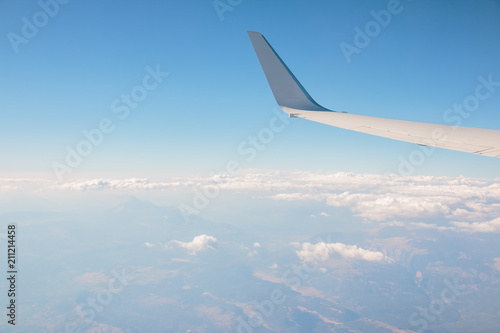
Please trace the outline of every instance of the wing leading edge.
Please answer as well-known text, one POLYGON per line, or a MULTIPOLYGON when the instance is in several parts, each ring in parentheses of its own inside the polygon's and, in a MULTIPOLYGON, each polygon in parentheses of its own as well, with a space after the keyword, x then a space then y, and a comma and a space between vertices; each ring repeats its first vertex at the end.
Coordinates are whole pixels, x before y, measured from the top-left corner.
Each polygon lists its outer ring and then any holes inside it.
POLYGON ((248 31, 248 34, 275 98, 279 106, 292 117, 297 117, 337 127, 402 141, 477 154, 492 157, 500 158, 500 130, 461 127, 382 118, 351 114, 329 110, 315 102, 267 41, 261 33, 248 31))

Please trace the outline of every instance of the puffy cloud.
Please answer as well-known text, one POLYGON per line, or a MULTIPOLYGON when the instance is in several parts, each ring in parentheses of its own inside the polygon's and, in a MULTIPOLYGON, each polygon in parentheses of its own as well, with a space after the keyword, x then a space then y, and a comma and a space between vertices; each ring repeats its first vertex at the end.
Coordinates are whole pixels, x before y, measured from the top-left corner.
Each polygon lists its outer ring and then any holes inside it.
POLYGON ((217 242, 217 240, 215 237, 206 235, 207 234, 203 234, 193 238, 192 242, 183 242, 176 240, 171 241, 170 243, 175 244, 189 250, 191 254, 195 254, 202 251, 211 250, 215 250, 215 246, 217 242))
POLYGON ((254 242, 253 245, 255 248, 260 248, 261 247, 260 243, 256 242, 254 242))
POLYGON ((500 217, 493 220, 484 222, 475 222, 471 223, 465 222, 458 222, 454 221, 450 223, 462 231, 473 232, 473 233, 478 232, 500 232, 500 217))
POLYGON ((443 196, 413 196, 400 193, 389 193, 385 194, 379 193, 355 193, 346 192, 339 194, 332 194, 327 196, 326 203, 328 205, 338 207, 347 207, 360 216, 378 221, 382 221, 391 218, 401 218, 424 217, 443 216, 449 213, 451 209, 450 205, 457 203, 456 199, 443 196))
MULTIPOLYGON (((323 202, 328 206, 349 208, 355 215, 374 221, 385 221, 411 219, 439 218, 445 221, 457 221, 483 223, 485 224, 470 224, 469 229, 482 229, 492 233, 496 228, 490 220, 500 215, 500 184, 499 179, 490 180, 461 177, 410 176, 406 177, 395 175, 376 175, 345 173, 334 173, 330 174, 301 172, 280 181, 282 185, 280 192, 271 195, 272 199, 287 201, 316 201, 323 202)), ((447 230, 461 230, 468 228, 466 224, 458 224, 461 228, 447 227, 447 230)), ((317 218, 317 214, 311 216, 317 218)))
POLYGON ((370 261, 382 261, 384 257, 383 253, 378 251, 372 251, 357 247, 356 245, 348 245, 341 243, 328 243, 322 242, 315 244, 313 244, 306 242, 301 244, 301 250, 296 251, 297 255, 300 259, 305 261, 310 260, 318 260, 323 261, 328 259, 330 255, 336 253, 346 258, 359 259, 370 261))
POLYGON ((493 266, 496 270, 500 271, 500 257, 496 257, 495 259, 494 257, 494 262, 493 266))

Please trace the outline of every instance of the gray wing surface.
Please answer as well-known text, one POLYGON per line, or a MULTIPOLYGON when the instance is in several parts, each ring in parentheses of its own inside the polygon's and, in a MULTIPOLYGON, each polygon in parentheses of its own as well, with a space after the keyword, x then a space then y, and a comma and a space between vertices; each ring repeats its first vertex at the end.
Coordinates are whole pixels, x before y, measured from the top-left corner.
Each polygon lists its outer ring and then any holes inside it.
POLYGON ((414 143, 421 145, 431 146, 500 158, 500 130, 462 127, 391 119, 359 115, 333 111, 320 106, 308 93, 267 41, 261 33, 248 31, 248 34, 275 98, 279 106, 292 117, 301 118, 337 127, 392 139, 414 143))

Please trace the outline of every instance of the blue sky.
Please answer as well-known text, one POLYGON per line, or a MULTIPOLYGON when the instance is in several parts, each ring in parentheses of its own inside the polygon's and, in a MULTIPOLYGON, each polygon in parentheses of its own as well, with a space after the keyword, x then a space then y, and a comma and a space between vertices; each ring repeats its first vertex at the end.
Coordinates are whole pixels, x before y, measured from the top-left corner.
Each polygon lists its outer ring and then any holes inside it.
MULTIPOLYGON (((475 95, 479 84, 488 95, 468 117, 458 117, 463 126, 500 129, 500 1, 371 0, 367 1, 215 0, 231 9, 219 16, 211 0, 181 1, 101 1, 51 0, 29 1, 0 0, 0 115, 0 224, 0 243, 7 242, 6 225, 17 224, 19 256, 18 326, 0 322, 1 332, 70 331, 67 325, 76 324, 82 331, 121 332, 142 329, 149 332, 180 331, 240 332, 241 318, 250 325, 258 304, 269 304, 273 289, 282 292, 287 301, 276 305, 253 332, 292 332, 429 330, 456 332, 499 332, 500 268, 499 243, 500 223, 500 159, 438 149, 428 151, 419 146, 340 129, 300 119, 282 118, 246 32, 250 30, 262 33, 318 103, 330 109, 364 115, 445 124, 447 111, 475 95), (347 60, 340 45, 356 44, 356 30, 376 25, 373 13, 387 13, 388 8, 398 12, 347 60), (129 284, 116 294, 110 286, 124 267, 130 276, 129 284), (91 319, 84 318, 94 297, 102 307, 91 319), (52 167, 66 163, 72 173, 64 173, 60 183, 52 167), (260 135, 268 141, 258 151, 249 144, 260 135), (227 177, 228 164, 242 171, 227 177), (279 132, 269 132, 271 123, 282 125, 279 132), (79 160, 67 151, 86 151, 79 160), (484 87, 483 80, 494 81, 491 91, 484 87), (289 275, 300 266, 306 274, 289 275), (304 269, 311 258, 315 269, 304 269), (114 293, 108 303, 101 296, 114 293), (37 31, 28 31, 39 19, 37 31), (50 18, 41 7, 54 11, 50 18), (422 316, 428 310, 434 317, 422 316)), ((1 280, 0 290, 7 290, 6 279, 1 280)))
MULTIPOLYGON (((237 146, 267 126, 277 107, 246 33, 251 30, 262 32, 317 102, 326 107, 360 114, 425 122, 444 123, 443 114, 455 103, 461 103, 477 88, 479 76, 499 81, 500 37, 500 3, 496 1, 400 1, 398 14, 348 63, 339 46, 342 42, 354 44, 355 27, 361 28, 374 19, 369 12, 387 9, 389 1, 244 1, 219 17, 211 1, 105 1, 72 1, 59 7, 59 11, 15 52, 8 33, 22 34, 24 16, 31 22, 41 8, 37 2, 0 1, 0 26, 2 63, 0 85, 4 96, 0 101, 0 148, 3 152, 0 174, 7 175, 15 173, 40 174, 55 179, 50 163, 64 160, 67 146, 74 147, 85 138, 81 131, 95 129, 103 118, 111 119, 115 127, 70 175, 76 177, 89 173, 127 174, 196 173, 207 174, 223 169, 228 160, 238 160, 244 168, 319 170, 377 173, 397 172, 400 161, 419 149, 416 145, 361 134, 301 120, 294 120, 250 163, 237 152, 237 146), (122 121, 111 109, 112 101, 141 84, 149 66, 157 67, 170 74, 122 121)), ((413 173, 431 175, 498 177, 499 160, 452 151, 436 150, 413 173)), ((500 129, 500 92, 498 88, 463 122, 463 126, 500 129)))

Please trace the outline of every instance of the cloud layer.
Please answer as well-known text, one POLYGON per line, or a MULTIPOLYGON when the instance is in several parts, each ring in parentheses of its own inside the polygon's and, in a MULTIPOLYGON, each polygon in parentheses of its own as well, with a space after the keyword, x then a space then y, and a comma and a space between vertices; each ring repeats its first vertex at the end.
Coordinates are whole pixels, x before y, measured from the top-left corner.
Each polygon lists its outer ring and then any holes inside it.
MULTIPOLYGON (((233 176, 223 175, 200 176, 196 175, 171 178, 165 181, 157 182, 145 178, 77 180, 61 184, 47 180, 33 179, 0 179, 0 193, 21 192, 28 188, 38 191, 51 191, 57 193, 103 191, 108 191, 114 194, 160 191, 183 192, 193 197, 193 192, 202 193, 206 190, 216 188, 217 193, 229 192, 259 198, 268 198, 278 201, 323 203, 324 211, 319 214, 312 214, 313 217, 334 218, 328 208, 347 208, 356 216, 375 222, 395 222, 407 221, 415 226, 430 219, 443 221, 437 226, 443 230, 449 230, 475 232, 500 232, 497 219, 500 214, 500 179, 482 179, 461 177, 378 175, 343 172, 322 172, 261 170, 247 169, 233 176)), ((432 227, 432 225, 419 225, 425 227, 432 227)))

